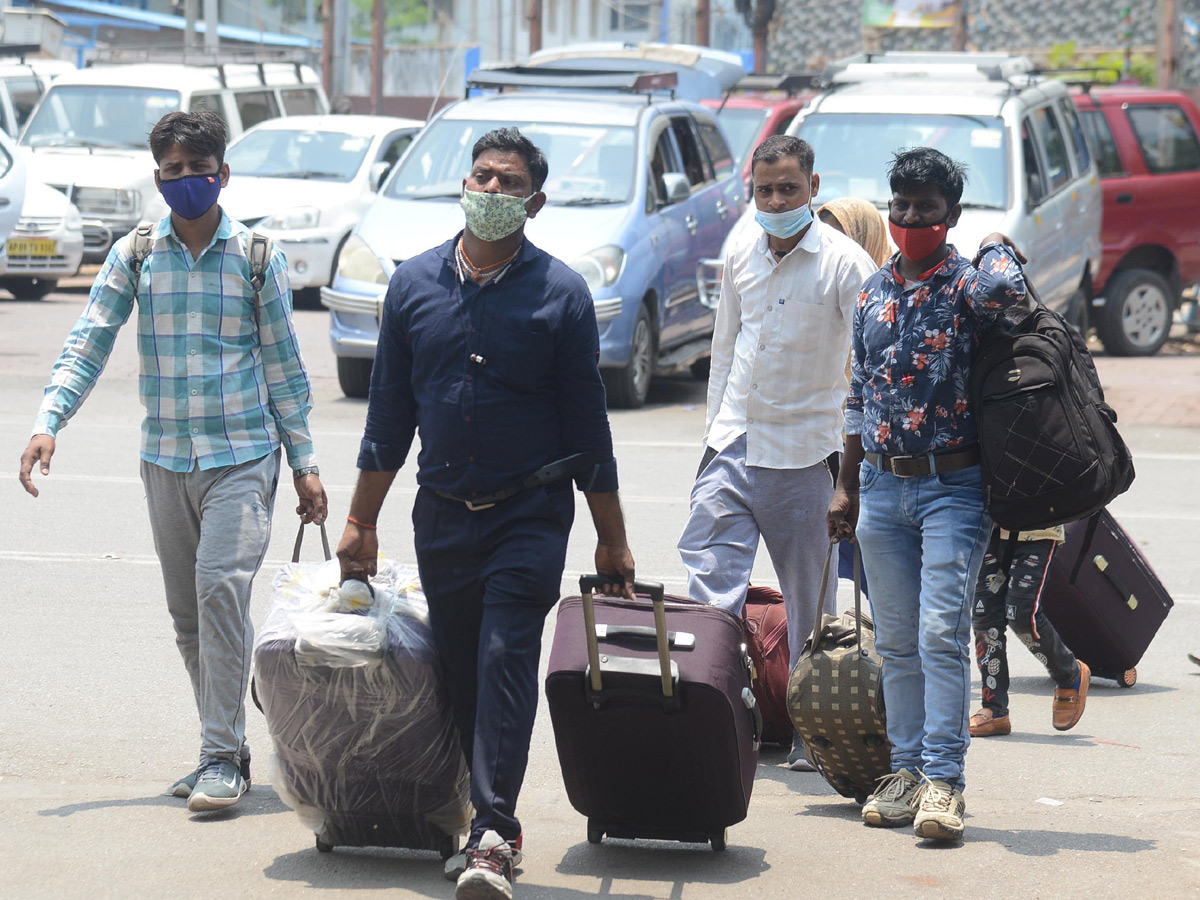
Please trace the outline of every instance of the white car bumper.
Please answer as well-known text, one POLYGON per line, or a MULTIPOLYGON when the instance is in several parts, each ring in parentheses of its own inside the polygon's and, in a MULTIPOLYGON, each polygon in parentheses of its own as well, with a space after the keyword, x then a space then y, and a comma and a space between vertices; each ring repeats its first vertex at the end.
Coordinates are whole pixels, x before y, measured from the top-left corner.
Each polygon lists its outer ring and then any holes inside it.
POLYGON ((76 274, 81 264, 84 251, 84 240, 82 230, 66 228, 62 219, 34 219, 22 217, 6 243, 6 252, 0 260, 0 274, 9 277, 48 279, 68 278, 76 274))

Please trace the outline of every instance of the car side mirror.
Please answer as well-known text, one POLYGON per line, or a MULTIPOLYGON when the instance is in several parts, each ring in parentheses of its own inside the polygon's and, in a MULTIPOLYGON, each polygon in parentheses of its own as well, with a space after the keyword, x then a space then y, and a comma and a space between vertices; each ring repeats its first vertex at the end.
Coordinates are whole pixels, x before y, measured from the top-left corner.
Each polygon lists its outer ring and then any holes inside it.
POLYGON ((391 164, 386 162, 375 162, 370 169, 369 178, 370 188, 372 192, 378 191, 381 184, 391 167, 391 164))
POLYGON ((661 176, 667 203, 669 205, 686 201, 690 196, 691 187, 687 177, 680 173, 669 172, 661 176))

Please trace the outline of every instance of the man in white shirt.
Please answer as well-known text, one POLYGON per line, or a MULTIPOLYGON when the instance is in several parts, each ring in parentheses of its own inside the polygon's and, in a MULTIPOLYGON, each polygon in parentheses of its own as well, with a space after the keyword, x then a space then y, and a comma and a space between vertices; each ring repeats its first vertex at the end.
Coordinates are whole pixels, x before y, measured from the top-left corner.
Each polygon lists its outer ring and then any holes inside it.
MULTIPOLYGON (((813 218, 811 202, 820 187, 811 146, 797 138, 777 134, 760 143, 752 158, 752 181, 759 228, 752 229, 728 252, 713 338, 705 436, 706 452, 691 497, 691 513, 679 543, 692 597, 741 614, 760 538, 766 543, 786 601, 790 660, 793 665, 819 614, 835 611, 836 579, 831 580, 824 597, 818 598, 821 573, 829 543, 824 516, 834 490, 826 460, 841 448, 850 324, 861 285, 878 268, 856 242, 813 218)), ((810 770, 797 736, 787 762, 795 770, 810 770)))

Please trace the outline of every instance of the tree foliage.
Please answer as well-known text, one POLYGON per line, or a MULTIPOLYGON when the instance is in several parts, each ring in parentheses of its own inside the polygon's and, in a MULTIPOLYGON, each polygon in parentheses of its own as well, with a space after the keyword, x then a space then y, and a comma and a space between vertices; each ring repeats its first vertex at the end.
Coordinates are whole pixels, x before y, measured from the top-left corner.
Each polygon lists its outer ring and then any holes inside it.
MULTIPOLYGON (((1096 54, 1079 54, 1078 49, 1074 40, 1053 44, 1048 55, 1049 68, 1093 67, 1106 70, 1092 74, 1097 83, 1111 83, 1126 75, 1124 71, 1126 62, 1124 52, 1114 51, 1096 54)), ((1129 76, 1142 85, 1152 86, 1156 84, 1157 76, 1157 62, 1155 56, 1141 53, 1133 53, 1131 58, 1129 76)))

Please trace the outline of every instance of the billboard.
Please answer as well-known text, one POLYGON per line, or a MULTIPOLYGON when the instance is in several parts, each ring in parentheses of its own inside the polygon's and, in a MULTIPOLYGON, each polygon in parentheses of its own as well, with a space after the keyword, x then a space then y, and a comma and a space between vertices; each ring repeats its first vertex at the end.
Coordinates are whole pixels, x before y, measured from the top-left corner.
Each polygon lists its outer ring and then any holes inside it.
POLYGON ((918 28, 946 28, 953 27, 959 12, 960 0, 864 0, 862 24, 866 27, 895 28, 913 27, 918 28))

